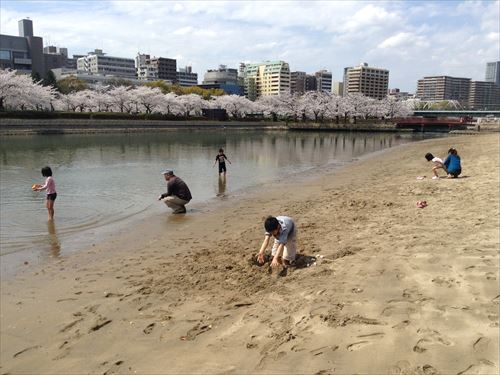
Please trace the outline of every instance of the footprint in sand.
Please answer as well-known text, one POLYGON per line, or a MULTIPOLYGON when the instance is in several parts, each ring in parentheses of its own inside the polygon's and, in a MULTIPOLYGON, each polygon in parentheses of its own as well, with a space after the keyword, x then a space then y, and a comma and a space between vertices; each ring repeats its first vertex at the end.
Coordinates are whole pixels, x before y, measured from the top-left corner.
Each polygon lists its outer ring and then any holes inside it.
MULTIPOLYGON (((120 360, 115 362, 101 375, 109 375, 122 373, 124 371, 120 371, 120 369, 121 365, 125 362, 122 360, 120 360)), ((100 365, 104 366, 108 365, 108 362, 104 362, 100 365)))
POLYGON ((155 323, 153 323, 149 324, 146 328, 144 328, 143 332, 146 334, 150 334, 153 330, 155 326, 155 323))
POLYGON ((373 343, 369 341, 358 341, 360 342, 356 342, 347 346, 347 350, 350 351, 356 351, 362 348, 371 344, 373 343))
POLYGON ((483 336, 480 336, 473 344, 473 349, 477 352, 484 352, 487 350, 489 343, 490 345, 491 340, 483 336))
POLYGON ((484 374, 488 374, 492 373, 492 369, 495 365, 491 362, 485 359, 481 359, 476 363, 472 364, 463 370, 457 373, 457 375, 469 375, 484 374))
POLYGON ((416 332, 423 335, 423 338, 419 339, 416 344, 413 348, 413 351, 417 353, 422 353, 428 350, 429 346, 438 344, 442 345, 447 346, 453 345, 453 342, 442 335, 438 331, 427 329, 420 329, 416 332))

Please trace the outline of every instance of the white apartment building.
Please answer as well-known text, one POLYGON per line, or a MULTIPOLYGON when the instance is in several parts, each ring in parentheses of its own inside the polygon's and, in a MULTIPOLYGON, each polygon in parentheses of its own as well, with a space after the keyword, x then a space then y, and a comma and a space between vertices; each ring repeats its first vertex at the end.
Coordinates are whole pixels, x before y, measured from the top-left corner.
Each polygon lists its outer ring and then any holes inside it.
POLYGON ((108 56, 99 49, 89 53, 83 57, 77 59, 77 70, 94 74, 107 75, 120 78, 134 79, 136 75, 135 63, 133 59, 110 56, 108 56))
POLYGON ((377 99, 382 99, 387 96, 389 79, 389 70, 379 68, 369 67, 367 63, 363 63, 356 67, 348 67, 344 69, 344 96, 351 93, 361 93, 369 97, 377 99))
POLYGON ((289 64, 283 61, 266 61, 266 62, 250 64, 245 64, 243 68, 243 75, 245 96, 252 100, 254 100, 260 96, 281 95, 290 93, 290 73, 289 64))

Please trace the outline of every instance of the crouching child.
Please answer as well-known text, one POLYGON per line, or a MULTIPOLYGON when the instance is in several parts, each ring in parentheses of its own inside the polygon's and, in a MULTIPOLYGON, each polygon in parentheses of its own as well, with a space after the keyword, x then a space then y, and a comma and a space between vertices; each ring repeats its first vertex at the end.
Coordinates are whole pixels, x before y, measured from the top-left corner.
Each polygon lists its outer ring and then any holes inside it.
POLYGON ((274 237, 274 241, 271 254, 272 256, 271 267, 275 268, 281 265, 286 268, 292 265, 296 257, 296 244, 297 230, 296 225, 292 218, 285 216, 276 216, 278 217, 269 216, 264 223, 264 227, 266 232, 264 240, 257 256, 257 262, 262 265, 265 261, 264 253, 271 239, 271 236, 274 237))

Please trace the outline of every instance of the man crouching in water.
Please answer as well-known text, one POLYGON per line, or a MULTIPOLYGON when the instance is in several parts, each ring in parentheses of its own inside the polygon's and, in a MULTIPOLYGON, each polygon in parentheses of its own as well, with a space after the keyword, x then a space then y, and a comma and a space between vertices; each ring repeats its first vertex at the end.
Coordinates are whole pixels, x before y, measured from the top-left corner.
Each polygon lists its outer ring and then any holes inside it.
POLYGON ((265 262, 264 257, 264 253, 269 243, 271 236, 274 236, 274 243, 272 249, 272 257, 271 267, 275 268, 281 265, 286 268, 294 263, 296 255, 296 243, 297 231, 296 226, 292 218, 285 216, 276 216, 278 217, 268 216, 263 224, 266 231, 264 240, 257 256, 257 263, 262 264, 265 262))

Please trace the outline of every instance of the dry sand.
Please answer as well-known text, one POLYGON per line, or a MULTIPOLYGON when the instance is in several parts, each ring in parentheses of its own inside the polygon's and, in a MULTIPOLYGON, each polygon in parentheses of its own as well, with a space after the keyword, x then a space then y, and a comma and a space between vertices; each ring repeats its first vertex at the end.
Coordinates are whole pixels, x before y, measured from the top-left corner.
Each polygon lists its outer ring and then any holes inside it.
POLYGON ((279 182, 261 192, 227 202, 208 212, 175 217, 167 213, 164 225, 172 229, 168 234, 159 234, 155 223, 149 223, 115 242, 38 267, 28 265, 21 274, 1 284, 1 374, 431 374, 499 374, 499 307, 500 303, 499 266, 499 134, 430 140, 403 146, 297 185, 295 180, 279 182), (306 256, 317 256, 316 264, 290 271, 285 277, 269 274, 267 267, 255 267, 251 260, 263 240, 262 221, 269 214, 285 214, 296 218, 299 229, 298 250, 306 256), (429 151, 443 157, 450 146, 456 147, 463 160, 464 178, 431 180, 430 166, 422 156, 429 151), (426 199, 429 207, 416 209, 416 200, 426 199), (425 174, 427 178, 418 182, 416 176, 425 174), (180 255, 169 257, 172 248, 180 255))

